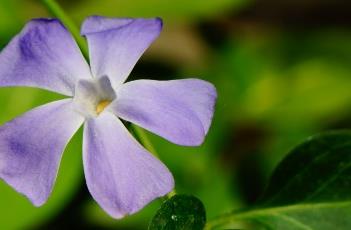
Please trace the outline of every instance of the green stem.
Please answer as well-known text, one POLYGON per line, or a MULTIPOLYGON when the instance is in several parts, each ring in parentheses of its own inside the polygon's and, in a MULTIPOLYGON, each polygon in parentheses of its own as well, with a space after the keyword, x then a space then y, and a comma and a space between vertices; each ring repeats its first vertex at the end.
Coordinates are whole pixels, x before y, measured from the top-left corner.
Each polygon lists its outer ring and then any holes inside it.
MULTIPOLYGON (((65 12, 61 7, 60 5, 55 2, 55 0, 42 0, 43 3, 51 14, 60 19, 61 21, 72 34, 76 41, 84 56, 87 60, 89 60, 89 56, 88 47, 86 41, 80 34, 79 30, 76 25, 73 21, 65 12)), ((138 136, 144 147, 156 157, 159 158, 159 157, 156 151, 151 142, 147 136, 146 132, 141 128, 137 126, 132 124, 132 127, 135 132, 138 136)), ((168 199, 169 198, 176 194, 175 189, 168 194, 167 195, 168 199)))
POLYGON ((132 128, 135 133, 138 137, 143 146, 149 151, 156 157, 159 158, 159 156, 156 150, 151 142, 147 136, 147 134, 144 129, 141 128, 137 126, 132 124, 132 128))
MULTIPOLYGON (((133 124, 132 123, 132 128, 135 133, 138 137, 143 146, 156 157, 159 158, 159 156, 153 145, 147 135, 147 134, 144 129, 140 128, 140 127, 133 124)), ((171 191, 171 192, 166 195, 168 199, 169 198, 170 198, 176 194, 176 193, 175 189, 171 191)))
POLYGON ((60 19, 61 21, 65 26, 72 34, 81 50, 84 56, 88 61, 89 57, 89 56, 87 44, 85 39, 80 35, 80 31, 79 30, 73 21, 65 12, 61 7, 59 4, 58 4, 53 0, 42 0, 43 3, 51 14, 60 19))

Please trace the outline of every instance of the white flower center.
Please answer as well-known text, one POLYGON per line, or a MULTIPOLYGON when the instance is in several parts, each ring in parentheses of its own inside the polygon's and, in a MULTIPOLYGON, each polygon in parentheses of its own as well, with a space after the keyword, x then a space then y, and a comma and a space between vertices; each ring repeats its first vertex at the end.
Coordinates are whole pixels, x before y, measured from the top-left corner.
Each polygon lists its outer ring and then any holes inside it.
POLYGON ((116 94, 111 85, 110 81, 106 75, 98 79, 86 80, 79 80, 75 88, 75 94, 73 100, 75 109, 85 117, 95 117, 105 110, 112 101, 116 99, 116 94))

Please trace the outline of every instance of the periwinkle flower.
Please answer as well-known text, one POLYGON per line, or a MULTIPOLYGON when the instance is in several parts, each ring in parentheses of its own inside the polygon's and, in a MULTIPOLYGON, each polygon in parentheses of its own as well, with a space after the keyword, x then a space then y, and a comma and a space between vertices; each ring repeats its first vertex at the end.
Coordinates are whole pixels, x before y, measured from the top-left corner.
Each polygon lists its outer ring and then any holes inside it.
POLYGON ((83 150, 83 159, 86 181, 89 191, 100 206, 113 217, 118 218, 134 213, 139 210, 152 200, 170 192, 174 186, 173 177, 167 168, 137 142, 124 126, 120 119, 134 123, 176 144, 188 146, 196 146, 202 143, 211 123, 216 96, 216 90, 210 83, 196 79, 173 80, 169 81, 137 80, 125 83, 127 77, 142 54, 158 36, 162 28, 162 21, 158 19, 121 19, 95 16, 85 19, 80 33, 88 40, 91 69, 87 64, 73 38, 57 19, 33 19, 25 27, 0 53, 0 86, 21 86, 38 87, 72 97, 40 106, 9 122, 0 127, 0 177, 16 190, 28 197, 36 207, 45 203, 53 188, 62 154, 66 145, 80 126, 84 123, 83 150))

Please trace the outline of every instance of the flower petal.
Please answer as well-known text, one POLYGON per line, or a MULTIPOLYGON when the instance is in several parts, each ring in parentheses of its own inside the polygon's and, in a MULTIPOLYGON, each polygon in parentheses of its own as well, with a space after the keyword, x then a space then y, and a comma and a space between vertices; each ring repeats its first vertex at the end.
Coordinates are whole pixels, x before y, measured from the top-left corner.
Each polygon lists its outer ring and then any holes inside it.
POLYGON ((52 190, 56 177, 62 153, 67 143, 84 121, 83 117, 74 112, 71 107, 71 99, 66 99, 47 104, 34 109, 0 127, 0 178, 4 180, 16 190, 29 198, 34 205, 39 206, 45 203, 52 190))
POLYGON ((101 77, 107 75, 115 88, 125 81, 139 58, 150 45, 158 36, 162 28, 162 21, 158 18, 149 19, 109 18, 93 16, 86 19, 83 23, 81 33, 86 36, 89 45, 90 59, 91 66, 94 77, 101 77))
POLYGON ((182 80, 163 81, 145 80, 136 80, 122 85, 117 92, 117 98, 109 107, 116 115, 126 120, 136 124, 169 140, 177 144, 190 146, 199 145, 203 142, 204 137, 207 133, 212 119, 216 97, 216 90, 213 85, 205 81, 196 79, 186 79, 182 80))
POLYGON ((112 114, 107 112, 102 112, 99 117, 87 121, 85 125, 83 146, 84 168, 87 185, 90 192, 94 198, 105 211, 115 218, 121 218, 126 215, 135 213, 151 201, 156 198, 164 195, 171 191, 174 185, 173 177, 166 167, 158 160, 149 153, 135 140, 124 126, 121 121, 112 114))
POLYGON ((11 41, 3 50, 0 54, 0 86, 29 86, 42 88, 66 95, 73 96, 75 83, 80 79, 87 79, 91 78, 90 69, 74 40, 69 33, 59 21, 55 19, 34 19, 28 23, 20 33, 15 37, 11 41))

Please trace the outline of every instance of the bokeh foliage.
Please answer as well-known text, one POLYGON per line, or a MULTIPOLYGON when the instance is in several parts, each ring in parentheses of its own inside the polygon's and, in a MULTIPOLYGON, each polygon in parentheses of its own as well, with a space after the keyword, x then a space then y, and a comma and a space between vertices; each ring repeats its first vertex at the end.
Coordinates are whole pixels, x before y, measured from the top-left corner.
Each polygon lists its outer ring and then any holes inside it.
MULTIPOLYGON (((257 197, 272 170, 288 150, 311 134, 330 128, 350 128, 351 86, 351 31, 345 27, 333 25, 305 28, 304 24, 292 27, 260 22, 255 18, 248 20, 244 12, 256 6, 256 1, 238 0, 181 0, 175 1, 153 0, 137 0, 133 1, 113 0, 97 1, 89 0, 59 1, 76 22, 80 23, 85 17, 94 14, 109 16, 149 17, 159 16, 165 19, 164 32, 141 60, 132 74, 132 78, 175 79, 181 77, 195 76, 212 82, 217 88, 219 97, 212 127, 203 146, 198 148, 176 146, 150 133, 151 139, 162 159, 175 176, 177 192, 193 194, 202 200, 206 208, 208 220, 226 211, 245 207, 257 197)), ((160 205, 160 201, 155 201, 139 213, 117 222, 106 215, 89 196, 85 188, 81 159, 81 132, 71 142, 65 152, 54 192, 47 204, 41 208, 35 208, 24 198, 0 181, 0 226, 4 229, 20 229, 58 226, 94 226, 100 228, 145 229, 154 214, 160 205), (76 208, 69 213, 72 202, 76 208)), ((4 46, 23 26, 32 17, 49 17, 48 12, 36 0, 0 0, 0 47, 4 46)), ((23 88, 1 88, 0 93, 0 125, 36 106, 63 97, 43 90, 23 88)))

